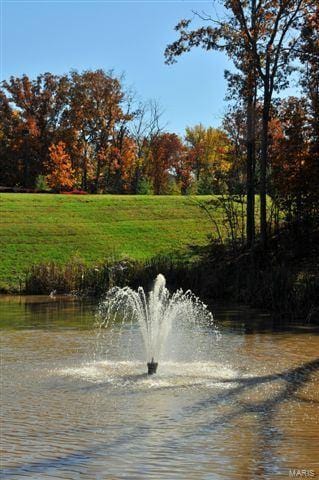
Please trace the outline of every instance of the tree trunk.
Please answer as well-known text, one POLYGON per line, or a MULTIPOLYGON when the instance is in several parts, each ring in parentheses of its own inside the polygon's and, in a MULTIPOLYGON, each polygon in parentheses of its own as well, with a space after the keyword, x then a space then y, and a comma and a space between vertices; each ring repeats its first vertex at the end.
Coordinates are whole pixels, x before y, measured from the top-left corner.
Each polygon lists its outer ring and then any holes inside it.
POLYGON ((264 91, 263 109, 262 116, 261 154, 260 167, 260 230, 262 245, 265 250, 267 243, 267 178, 268 156, 268 132, 270 112, 270 100, 271 95, 266 83, 264 91))
POLYGON ((82 189, 85 191, 87 191, 87 160, 86 151, 85 154, 82 166, 82 189))
POLYGON ((23 167, 24 165, 23 172, 23 186, 26 188, 30 188, 31 184, 30 179, 30 170, 29 159, 28 155, 25 154, 25 156, 23 162, 23 167))
POLYGON ((94 188, 94 193, 98 193, 98 189, 100 176, 101 168, 101 161, 99 160, 97 160, 96 179, 95 177, 94 188))
POLYGON ((246 172, 246 186, 247 196, 246 219, 246 241, 249 248, 253 246, 255 235, 255 164, 255 126, 254 97, 252 93, 253 90, 250 90, 247 102, 247 149, 246 172))
MULTIPOLYGON (((249 69, 247 75, 247 161, 246 165, 247 171, 246 178, 247 199, 246 222, 246 239, 248 248, 253 247, 255 236, 255 185, 256 141, 255 107, 256 97, 256 73, 255 58, 252 56, 248 66, 249 69)), ((252 30, 255 30, 256 22, 256 0, 252 0, 251 5, 251 24, 252 30)))

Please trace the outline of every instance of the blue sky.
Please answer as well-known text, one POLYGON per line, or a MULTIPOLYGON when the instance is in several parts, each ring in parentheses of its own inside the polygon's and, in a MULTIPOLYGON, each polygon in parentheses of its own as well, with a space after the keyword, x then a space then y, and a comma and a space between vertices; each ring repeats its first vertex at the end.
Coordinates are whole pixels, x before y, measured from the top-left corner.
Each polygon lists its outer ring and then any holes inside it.
POLYGON ((163 119, 168 130, 183 133, 185 126, 201 122, 206 125, 217 126, 221 121, 225 106, 223 100, 225 93, 224 69, 229 65, 223 55, 218 53, 209 53, 197 49, 179 59, 177 64, 170 66, 165 65, 163 53, 166 45, 177 38, 173 28, 181 18, 189 18, 193 16, 192 10, 212 12, 212 2, 192 1, 93 1, 24 1, 2 0, 1 45, 1 78, 5 79, 12 75, 18 76, 25 73, 32 77, 47 71, 59 74, 67 72, 71 69, 113 69, 118 74, 125 73, 126 83, 135 88, 143 99, 157 99, 165 111, 163 119))

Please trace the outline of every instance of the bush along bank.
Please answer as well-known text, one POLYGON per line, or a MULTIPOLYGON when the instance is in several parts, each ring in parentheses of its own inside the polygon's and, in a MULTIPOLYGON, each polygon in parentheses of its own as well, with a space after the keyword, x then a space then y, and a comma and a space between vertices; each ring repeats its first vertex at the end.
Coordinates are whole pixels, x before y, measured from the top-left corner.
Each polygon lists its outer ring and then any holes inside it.
MULTIPOLYGON (((166 277, 168 288, 172 290, 180 288, 184 290, 190 289, 208 303, 218 300, 241 303, 274 312, 278 318, 308 322, 319 323, 319 276, 316 262, 287 246, 287 239, 282 236, 272 240, 266 253, 257 246, 253 251, 238 250, 235 252, 224 245, 215 244, 210 246, 197 261, 186 262, 167 256, 159 256, 145 262, 128 260, 107 262, 94 266, 87 266, 78 260, 71 261, 65 265, 50 263, 34 266, 28 271, 25 281, 24 293, 31 294, 74 294, 84 296, 102 297, 107 290, 115 286, 129 286, 135 289, 141 286, 149 290, 157 274, 162 273, 166 277)), ((317 255, 310 249, 307 254, 317 255)))
POLYGON ((25 279, 24 293, 31 294, 72 294, 87 296, 100 297, 104 295, 106 291, 115 286, 121 287, 125 286, 150 288, 155 277, 161 272, 166 278, 169 289, 181 288, 185 289, 192 288, 195 292, 202 283, 201 272, 198 264, 179 261, 167 256, 158 256, 146 261, 125 260, 101 263, 94 266, 88 266, 77 260, 71 261, 65 265, 60 265, 53 262, 32 266, 27 273, 25 279))
POLYGON ((280 230, 269 239, 268 246, 265 251, 257 241, 254 248, 248 251, 245 247, 231 248, 227 245, 213 244, 206 250, 206 265, 209 265, 206 272, 207 281, 205 295, 214 298, 221 298, 225 300, 230 300, 275 312, 278 318, 319 323, 319 228, 295 228, 292 224, 280 230))

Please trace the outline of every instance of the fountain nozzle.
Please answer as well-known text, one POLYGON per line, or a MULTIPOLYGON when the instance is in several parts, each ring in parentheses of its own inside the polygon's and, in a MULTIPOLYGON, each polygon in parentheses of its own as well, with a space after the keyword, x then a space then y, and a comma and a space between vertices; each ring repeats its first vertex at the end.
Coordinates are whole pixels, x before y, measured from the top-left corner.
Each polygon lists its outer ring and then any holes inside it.
POLYGON ((151 375, 156 373, 158 364, 157 362, 154 362, 154 359, 153 356, 151 362, 149 362, 147 363, 148 371, 148 375, 151 375))

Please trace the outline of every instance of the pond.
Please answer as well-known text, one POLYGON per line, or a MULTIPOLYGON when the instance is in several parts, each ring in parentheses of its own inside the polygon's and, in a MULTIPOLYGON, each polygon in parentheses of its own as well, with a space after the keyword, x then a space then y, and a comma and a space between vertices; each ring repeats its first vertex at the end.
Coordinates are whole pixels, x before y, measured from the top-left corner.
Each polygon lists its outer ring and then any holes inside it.
POLYGON ((139 331, 134 325, 124 328, 117 326, 102 331, 95 326, 96 304, 92 301, 83 301, 69 297, 4 297, 0 298, 0 313, 2 345, 1 409, 2 443, 1 478, 6 479, 167 479, 261 479, 289 478, 297 469, 319 476, 319 330, 309 325, 281 326, 267 314, 235 306, 213 306, 212 310, 220 333, 218 337, 207 327, 184 326, 182 332, 173 332, 164 352, 156 375, 148 376, 139 331))

